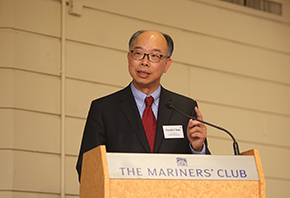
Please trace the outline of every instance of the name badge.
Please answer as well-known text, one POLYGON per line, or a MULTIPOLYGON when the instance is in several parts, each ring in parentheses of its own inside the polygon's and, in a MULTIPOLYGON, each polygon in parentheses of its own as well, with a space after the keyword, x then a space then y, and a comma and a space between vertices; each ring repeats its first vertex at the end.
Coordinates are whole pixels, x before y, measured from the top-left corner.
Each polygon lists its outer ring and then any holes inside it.
POLYGON ((173 125, 171 126, 163 126, 163 130, 165 139, 176 138, 184 138, 183 129, 182 130, 182 125, 173 125))

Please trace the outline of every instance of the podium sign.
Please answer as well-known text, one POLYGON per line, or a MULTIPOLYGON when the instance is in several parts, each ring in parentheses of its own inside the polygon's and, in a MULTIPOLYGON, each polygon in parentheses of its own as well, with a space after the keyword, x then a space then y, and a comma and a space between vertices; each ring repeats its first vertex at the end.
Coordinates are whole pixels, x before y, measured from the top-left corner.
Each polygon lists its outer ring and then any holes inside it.
POLYGON ((207 155, 197 155, 165 154, 143 154, 107 153, 108 166, 109 174, 109 178, 114 179, 170 179, 177 180, 175 179, 198 180, 240 180, 242 181, 259 180, 256 166, 254 156, 237 156, 207 155))
POLYGON ((265 180, 259 153, 256 149, 251 150, 241 153, 242 156, 197 155, 162 154, 112 153, 107 153, 105 146, 100 146, 85 153, 83 159, 82 171, 80 187, 80 198, 114 198, 118 197, 135 198, 141 198, 180 197, 207 197, 218 198, 222 197, 226 198, 239 197, 265 198, 265 180))

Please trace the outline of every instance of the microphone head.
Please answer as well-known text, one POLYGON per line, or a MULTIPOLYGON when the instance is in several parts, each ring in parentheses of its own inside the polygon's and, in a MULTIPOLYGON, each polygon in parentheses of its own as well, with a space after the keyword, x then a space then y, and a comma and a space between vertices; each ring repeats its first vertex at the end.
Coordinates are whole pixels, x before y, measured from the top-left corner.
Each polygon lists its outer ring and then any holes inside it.
POLYGON ((168 102, 165 104, 168 109, 173 109, 173 106, 171 102, 168 102))

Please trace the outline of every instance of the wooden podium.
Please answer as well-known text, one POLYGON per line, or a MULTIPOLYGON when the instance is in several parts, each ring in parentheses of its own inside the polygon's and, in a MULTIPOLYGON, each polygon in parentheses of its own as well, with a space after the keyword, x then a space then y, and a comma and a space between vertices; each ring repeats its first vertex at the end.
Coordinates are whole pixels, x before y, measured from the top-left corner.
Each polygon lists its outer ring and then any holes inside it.
POLYGON ((80 186, 80 198, 115 198, 119 197, 130 198, 139 198, 137 197, 151 198, 155 197, 162 198, 169 198, 201 197, 222 198, 226 197, 233 198, 233 197, 238 198, 255 197, 265 198, 265 181, 262 167, 259 152, 255 149, 244 152, 240 155, 253 155, 255 160, 259 179, 258 181, 235 181, 213 180, 191 180, 145 179, 110 179, 109 174, 106 150, 105 146, 100 146, 91 150, 84 154, 83 160, 81 181, 80 186))

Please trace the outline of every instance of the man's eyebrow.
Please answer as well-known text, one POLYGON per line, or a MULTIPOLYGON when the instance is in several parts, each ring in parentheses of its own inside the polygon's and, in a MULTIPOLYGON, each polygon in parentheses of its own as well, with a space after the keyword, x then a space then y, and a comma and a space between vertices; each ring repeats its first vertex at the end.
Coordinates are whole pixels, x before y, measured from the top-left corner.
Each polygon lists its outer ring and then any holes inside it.
MULTIPOLYGON (((153 51, 160 52, 161 54, 161 50, 159 49, 152 49, 149 51, 153 51)), ((135 49, 139 49, 143 50, 143 48, 138 46, 137 46, 133 48, 135 49)))

